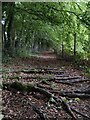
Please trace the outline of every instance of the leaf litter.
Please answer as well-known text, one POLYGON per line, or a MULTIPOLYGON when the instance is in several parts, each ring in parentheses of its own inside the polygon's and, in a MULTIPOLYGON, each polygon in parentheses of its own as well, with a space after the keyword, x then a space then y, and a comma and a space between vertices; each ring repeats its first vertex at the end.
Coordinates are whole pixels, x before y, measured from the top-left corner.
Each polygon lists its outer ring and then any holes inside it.
MULTIPOLYGON (((79 76, 81 79, 85 78, 80 71, 74 68, 68 63, 64 61, 61 61, 53 57, 54 58, 46 58, 46 60, 44 55, 44 58, 42 57, 35 58, 35 57, 23 59, 17 58, 16 60, 12 60, 11 64, 7 65, 3 65, 3 69, 9 69, 9 72, 4 72, 3 75, 3 82, 6 83, 11 83, 15 81, 19 81, 23 83, 24 84, 32 84, 38 86, 38 85, 46 90, 50 91, 52 93, 59 98, 60 97, 59 92, 62 91, 66 92, 78 90, 84 90, 90 87, 90 80, 89 82, 75 83, 72 86, 64 84, 49 80, 55 77, 64 78, 68 76, 71 77, 79 76), (32 69, 33 71, 37 71, 42 69, 42 71, 45 71, 45 69, 53 71, 59 70, 57 71, 64 71, 64 73, 60 74, 54 74, 56 73, 49 74, 49 72, 37 73, 30 73, 28 74, 20 71, 25 70, 29 70, 32 69), (18 64, 18 60, 20 60, 20 64, 18 64), (44 81, 44 82, 41 81, 45 80, 44 81), (17 71, 19 72, 14 72, 17 71)), ((55 100, 51 98, 51 102, 50 103, 50 99, 43 94, 36 92, 25 92, 23 93, 19 91, 13 91, 3 90, 2 95, 3 103, 3 107, 2 112, 4 116, 4 118, 14 120, 31 120, 35 119, 37 120, 43 118, 48 120, 52 119, 59 120, 72 120, 71 116, 68 115, 63 109, 61 103, 57 103, 57 105, 54 104, 55 100)), ((74 98, 65 97, 65 99, 70 106, 76 110, 86 115, 90 116, 90 98, 86 99, 74 98)), ((83 117, 80 115, 75 113, 77 120, 84 120, 88 118, 83 117)))

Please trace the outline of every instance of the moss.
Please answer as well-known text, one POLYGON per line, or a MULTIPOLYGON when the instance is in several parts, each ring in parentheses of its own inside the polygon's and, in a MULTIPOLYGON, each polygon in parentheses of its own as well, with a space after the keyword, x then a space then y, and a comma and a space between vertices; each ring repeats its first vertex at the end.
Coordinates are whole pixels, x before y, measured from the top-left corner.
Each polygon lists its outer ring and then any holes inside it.
POLYGON ((26 91, 26 86, 21 84, 22 83, 16 81, 14 82, 10 85, 10 87, 19 91, 26 91))
POLYGON ((25 87, 27 87, 26 90, 28 92, 30 92, 34 90, 34 85, 30 84, 29 84, 25 87))

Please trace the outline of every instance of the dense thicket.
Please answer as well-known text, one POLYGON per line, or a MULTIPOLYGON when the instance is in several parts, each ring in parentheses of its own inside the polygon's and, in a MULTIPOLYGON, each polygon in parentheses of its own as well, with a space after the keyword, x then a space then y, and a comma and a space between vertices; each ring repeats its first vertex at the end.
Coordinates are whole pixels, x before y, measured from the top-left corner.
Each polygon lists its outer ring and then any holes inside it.
POLYGON ((3 25, 3 53, 11 56, 18 55, 23 55, 27 54, 28 55, 32 52, 38 51, 39 52, 46 50, 53 50, 57 53, 62 55, 63 56, 67 54, 68 55, 74 55, 74 59, 78 54, 81 58, 85 59, 89 59, 90 57, 90 51, 89 53, 90 47, 90 2, 86 3, 82 2, 79 3, 71 2, 48 3, 49 2, 43 3, 44 2, 34 3, 30 2, 32 3, 26 2, 28 3, 22 2, 11 2, 7 3, 3 3, 3 19, 5 22, 3 25))

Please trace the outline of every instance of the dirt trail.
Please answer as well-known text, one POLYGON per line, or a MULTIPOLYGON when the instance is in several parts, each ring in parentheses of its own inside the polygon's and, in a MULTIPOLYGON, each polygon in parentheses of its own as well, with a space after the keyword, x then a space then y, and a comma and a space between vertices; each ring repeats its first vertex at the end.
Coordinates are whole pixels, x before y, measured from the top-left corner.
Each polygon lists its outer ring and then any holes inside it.
MULTIPOLYGON (((90 106, 89 102, 90 98, 76 97, 67 97, 69 96, 63 97, 66 95, 62 95, 62 92, 70 92, 74 93, 74 91, 80 91, 85 90, 90 87, 90 81, 82 82, 76 82, 79 80, 87 79, 82 75, 82 72, 74 68, 73 65, 65 61, 61 61, 57 58, 55 54, 44 52, 46 53, 43 53, 37 57, 36 56, 29 58, 22 58, 12 59, 12 61, 7 65, 3 65, 4 70, 5 69, 9 69, 9 71, 3 73, 3 82, 6 83, 13 83, 14 81, 18 81, 25 85, 30 84, 37 86, 51 93, 55 96, 59 98, 62 96, 62 97, 73 109, 77 110, 83 114, 87 116, 90 116, 90 106), (67 83, 72 83, 72 85, 71 85, 67 83), (74 83, 72 81, 77 81, 74 83)), ((3 113, 5 117, 5 118, 13 120, 29 120, 36 119, 34 120, 42 119, 42 115, 44 120, 52 120, 50 119, 61 120, 66 120, 71 119, 73 120, 71 116, 64 110, 61 104, 62 103, 54 103, 56 102, 54 99, 46 97, 46 95, 39 92, 28 92, 30 93, 25 92, 23 93, 19 91, 15 92, 13 90, 9 90, 5 89, 4 91, 3 89, 3 113)), ((77 119, 78 120, 86 120, 87 118, 81 115, 74 113, 77 119)), ((80 94, 83 95, 85 94, 80 94)))

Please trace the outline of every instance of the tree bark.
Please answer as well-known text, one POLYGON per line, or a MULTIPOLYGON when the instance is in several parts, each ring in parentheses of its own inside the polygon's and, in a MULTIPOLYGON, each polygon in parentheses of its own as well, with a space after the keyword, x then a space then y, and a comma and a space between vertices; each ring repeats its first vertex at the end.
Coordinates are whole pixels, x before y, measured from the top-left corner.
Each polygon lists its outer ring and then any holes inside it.
POLYGON ((62 40, 62 59, 64 56, 64 45, 62 40))
POLYGON ((13 35, 13 31, 14 27, 13 28, 14 24, 14 10, 15 4, 16 3, 12 2, 8 4, 9 9, 8 7, 9 11, 8 9, 8 21, 7 34, 7 40, 8 38, 6 48, 7 49, 7 53, 10 55, 12 55, 12 48, 13 50, 12 45, 13 41, 12 43, 13 39, 14 39, 12 33, 13 35))
POLYGON ((76 56, 76 33, 74 33, 74 59, 76 56))

